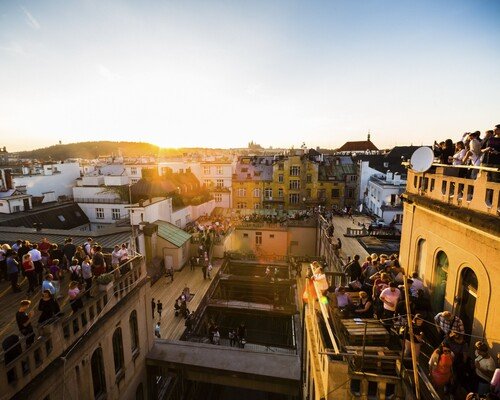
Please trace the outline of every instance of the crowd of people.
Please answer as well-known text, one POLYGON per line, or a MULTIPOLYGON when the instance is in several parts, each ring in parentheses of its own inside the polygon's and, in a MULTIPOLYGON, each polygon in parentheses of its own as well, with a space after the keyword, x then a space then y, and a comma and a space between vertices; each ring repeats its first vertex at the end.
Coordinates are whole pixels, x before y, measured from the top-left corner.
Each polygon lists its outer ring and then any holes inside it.
MULTIPOLYGON (((460 140, 454 143, 452 139, 447 139, 439 143, 435 142, 433 147, 434 155, 441 164, 451 165, 492 166, 500 166, 500 125, 496 125, 494 129, 486 131, 481 138, 481 131, 469 132, 465 133, 460 140)), ((469 177, 475 178, 477 174, 477 170, 472 170, 469 177)), ((467 171, 463 170, 462 175, 464 177, 467 171)), ((499 178, 495 174, 494 178, 499 178)))
MULTIPOLYGON (((0 281, 5 280, 9 282, 13 293, 22 292, 22 277, 26 278, 27 283, 26 298, 21 301, 15 317, 20 334, 24 337, 27 349, 35 340, 34 324, 37 323, 39 333, 43 334, 45 328, 62 315, 61 310, 61 303, 67 300, 73 314, 83 307, 83 297, 90 298, 94 280, 103 274, 113 272, 120 275, 128 266, 129 252, 126 244, 116 245, 110 256, 111 262, 109 266, 101 246, 90 238, 80 245, 73 244, 73 238, 67 238, 62 245, 50 242, 46 237, 39 243, 31 243, 27 240, 18 240, 12 244, 1 244, 0 249, 0 281), (31 304, 37 300, 36 294, 41 294, 35 310, 31 304), (62 282, 68 282, 67 290, 63 290, 62 282)), ((4 350, 19 348, 14 344, 19 343, 19 335, 10 335, 1 342, 4 350)))
POLYGON ((459 383, 468 390, 480 396, 491 396, 488 398, 500 398, 500 369, 496 368, 495 361, 489 353, 488 344, 483 340, 475 341, 470 332, 466 332, 463 321, 457 315, 445 310, 434 315, 431 304, 430 291, 415 271, 409 278, 399 261, 397 254, 371 254, 363 262, 357 254, 344 268, 347 285, 341 286, 329 285, 322 265, 316 261, 311 264, 308 270, 309 287, 314 282, 323 295, 332 300, 341 318, 375 318, 380 320, 390 332, 399 335, 405 356, 411 356, 409 320, 412 326, 415 354, 418 360, 423 345, 432 350, 428 361, 430 380, 438 391, 453 396, 459 383), (470 357, 468 342, 475 343, 474 357, 470 357), (405 296, 405 282, 408 295, 408 302, 411 315, 408 317, 405 296))

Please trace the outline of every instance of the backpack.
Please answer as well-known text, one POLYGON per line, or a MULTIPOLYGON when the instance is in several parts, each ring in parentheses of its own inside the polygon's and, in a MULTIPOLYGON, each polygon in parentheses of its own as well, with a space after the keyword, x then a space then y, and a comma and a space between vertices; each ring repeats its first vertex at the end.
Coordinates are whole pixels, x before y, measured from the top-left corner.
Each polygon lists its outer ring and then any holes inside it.
POLYGON ((79 265, 73 265, 69 267, 69 269, 71 273, 71 280, 74 281, 79 281, 81 277, 81 271, 79 271, 78 266, 79 265))

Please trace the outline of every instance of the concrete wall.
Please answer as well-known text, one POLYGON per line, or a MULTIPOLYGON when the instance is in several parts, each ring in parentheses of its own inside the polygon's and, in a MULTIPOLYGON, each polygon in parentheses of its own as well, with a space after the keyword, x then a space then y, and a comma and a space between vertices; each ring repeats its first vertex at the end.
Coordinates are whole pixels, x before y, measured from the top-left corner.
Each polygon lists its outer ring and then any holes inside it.
POLYGON ((294 255, 296 256, 315 255, 316 241, 316 229, 312 227, 290 227, 286 229, 247 229, 239 228, 233 231, 226 240, 224 245, 226 251, 237 251, 265 255, 294 255), (257 236, 262 238, 261 244, 257 244, 257 236))

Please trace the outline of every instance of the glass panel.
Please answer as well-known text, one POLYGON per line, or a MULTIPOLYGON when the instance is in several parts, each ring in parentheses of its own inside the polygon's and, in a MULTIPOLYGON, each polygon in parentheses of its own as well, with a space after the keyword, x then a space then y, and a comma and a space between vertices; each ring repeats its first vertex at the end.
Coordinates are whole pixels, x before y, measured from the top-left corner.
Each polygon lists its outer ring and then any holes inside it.
POLYGON ((473 270, 469 268, 465 268, 461 274, 461 285, 460 304, 459 315, 464 324, 465 332, 470 334, 472 330, 478 286, 478 282, 477 277, 473 270))
POLYGON ((446 254, 442 250, 436 255, 436 260, 434 276, 434 287, 432 299, 432 303, 433 309, 436 313, 440 312, 444 310, 444 303, 446 291, 447 278, 448 264, 448 258, 446 254))

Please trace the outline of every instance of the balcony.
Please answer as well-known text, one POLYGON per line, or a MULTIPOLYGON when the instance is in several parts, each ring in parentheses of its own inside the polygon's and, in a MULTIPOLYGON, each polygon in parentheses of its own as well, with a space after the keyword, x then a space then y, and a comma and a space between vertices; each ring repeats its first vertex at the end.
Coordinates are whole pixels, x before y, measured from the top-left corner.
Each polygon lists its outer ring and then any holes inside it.
MULTIPOLYGON (((85 333, 108 315, 112 315, 113 310, 130 292, 134 291, 145 278, 145 270, 142 256, 137 255, 128 262, 130 270, 113 281, 107 291, 102 291, 90 299, 84 301, 84 307, 72 315, 69 305, 62 309, 64 316, 47 325, 37 328, 40 334, 33 344, 14 359, 9 361, 5 352, 0 353, 1 364, 0 369, 0 386, 6 398, 10 398, 23 388, 53 362, 57 360, 63 354, 73 349, 85 333)), ((127 267, 125 263, 121 268, 127 267)))
POLYGON ((263 203, 284 203, 284 197, 270 196, 264 196, 263 199, 263 203))
POLYGON ((119 198, 83 198, 75 197, 73 202, 80 203, 101 204, 128 204, 130 203, 126 201, 119 198))
POLYGON ((493 173, 500 174, 499 168, 486 167, 444 166, 440 164, 433 164, 430 170, 424 173, 417 173, 409 169, 408 172, 408 179, 405 196, 411 201, 411 197, 418 196, 423 197, 436 202, 443 203, 457 207, 461 209, 479 212, 493 216, 498 216, 500 213, 500 183, 492 181, 490 177, 493 173), (467 171, 474 169, 478 172, 476 179, 463 177, 467 171))

